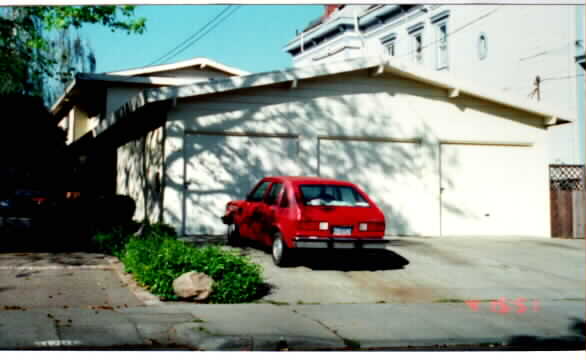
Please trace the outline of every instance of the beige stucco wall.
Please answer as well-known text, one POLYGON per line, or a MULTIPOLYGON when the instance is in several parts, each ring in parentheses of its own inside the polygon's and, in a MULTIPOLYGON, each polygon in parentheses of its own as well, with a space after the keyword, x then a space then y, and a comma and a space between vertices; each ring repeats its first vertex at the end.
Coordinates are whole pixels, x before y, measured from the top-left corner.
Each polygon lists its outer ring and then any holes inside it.
MULTIPOLYGON (((532 235, 549 236, 549 204, 547 176, 546 135, 542 119, 463 95, 454 99, 448 98, 447 92, 414 82, 388 76, 371 77, 365 72, 301 81, 296 89, 283 86, 260 88, 180 101, 168 114, 165 161, 167 179, 164 220, 182 232, 184 224, 184 215, 190 206, 201 206, 203 196, 237 192, 233 189, 242 183, 242 169, 249 169, 247 176, 258 180, 264 176, 285 172, 303 175, 316 175, 330 171, 333 163, 343 164, 353 176, 353 181, 366 188, 382 189, 386 185, 373 183, 380 175, 406 187, 403 191, 409 192, 411 186, 416 186, 409 200, 421 206, 417 214, 430 224, 423 228, 424 235, 439 235, 440 142, 524 143, 535 161, 530 164, 519 163, 533 175, 532 201, 519 218, 532 235), (193 138, 192 133, 218 133, 222 132, 288 135, 299 144, 294 157, 296 168, 276 156, 289 141, 267 141, 264 150, 255 147, 255 137, 249 143, 221 141, 203 148, 193 138), (418 140, 417 145, 403 151, 406 146, 389 147, 388 153, 381 152, 375 156, 369 149, 377 150, 376 144, 366 148, 343 146, 328 159, 322 144, 324 137, 345 137, 359 137, 365 140, 380 139, 406 141, 418 140), (184 182, 194 183, 194 165, 205 163, 222 164, 226 169, 204 187, 210 190, 196 201, 192 190, 184 195, 184 182), (419 179, 417 184, 410 182, 404 179, 419 179), (257 151, 265 151, 264 157, 257 151)), ((479 193, 479 203, 496 195, 485 191, 479 193)), ((404 223, 421 223, 421 219, 411 219, 413 210, 405 216, 404 223)), ((225 204, 215 204, 212 216, 225 204)), ((392 207, 393 199, 386 199, 392 207)), ((225 199, 217 195, 220 203, 225 199)), ((467 166, 484 166, 480 163, 467 166)))
POLYGON ((162 203, 163 175, 162 167, 163 161, 163 155, 162 151, 164 130, 162 126, 149 132, 143 137, 130 141, 118 148, 117 155, 117 185, 116 190, 117 194, 127 195, 133 198, 136 204, 136 208, 134 219, 140 221, 147 219, 151 222, 156 222, 160 221, 161 208, 162 203))

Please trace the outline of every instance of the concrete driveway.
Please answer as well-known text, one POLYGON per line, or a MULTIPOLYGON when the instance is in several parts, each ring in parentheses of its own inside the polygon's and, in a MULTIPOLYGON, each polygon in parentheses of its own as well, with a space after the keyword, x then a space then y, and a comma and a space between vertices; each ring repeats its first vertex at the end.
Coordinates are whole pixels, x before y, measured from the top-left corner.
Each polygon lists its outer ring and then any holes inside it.
POLYGON ((129 287, 116 273, 116 267, 120 267, 115 258, 99 254, 80 252, 58 253, 0 253, 0 310, 44 308, 50 307, 59 308, 106 308, 111 309, 138 306, 144 306, 142 302, 129 287))
POLYGON ((387 251, 360 256, 350 252, 333 253, 328 251, 300 253, 298 262, 289 268, 279 268, 273 265, 269 253, 256 248, 246 247, 238 249, 263 266, 266 280, 272 286, 271 293, 262 300, 278 304, 391 303, 455 303, 470 300, 480 300, 480 306, 489 306, 488 301, 503 298, 508 302, 520 299, 533 311, 538 311, 540 302, 551 301, 574 302, 584 302, 586 287, 585 275, 586 263, 585 241, 541 238, 499 237, 443 237, 439 238, 400 238, 393 240, 387 251))

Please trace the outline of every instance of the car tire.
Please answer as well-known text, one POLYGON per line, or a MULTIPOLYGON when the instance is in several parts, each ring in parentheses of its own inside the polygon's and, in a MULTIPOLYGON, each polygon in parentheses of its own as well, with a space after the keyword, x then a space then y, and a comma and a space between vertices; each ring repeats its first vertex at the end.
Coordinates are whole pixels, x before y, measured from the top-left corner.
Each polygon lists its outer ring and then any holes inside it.
POLYGON ((286 245, 283 239, 282 234, 278 231, 276 231, 273 236, 272 248, 271 251, 272 259, 275 265, 279 267, 283 267, 288 265, 290 261, 291 255, 291 250, 286 245))
POLYGON ((226 234, 226 238, 228 245, 235 246, 237 246, 241 244, 241 239, 239 231, 238 225, 233 223, 228 225, 226 234))

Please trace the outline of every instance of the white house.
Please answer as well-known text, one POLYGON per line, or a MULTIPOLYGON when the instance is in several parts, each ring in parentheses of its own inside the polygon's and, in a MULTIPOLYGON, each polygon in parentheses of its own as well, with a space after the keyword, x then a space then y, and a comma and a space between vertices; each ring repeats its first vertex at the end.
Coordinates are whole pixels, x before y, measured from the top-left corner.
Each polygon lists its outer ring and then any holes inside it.
MULTIPOLYGON (((94 127, 71 145, 95 158, 112 157, 115 171, 111 172, 117 193, 132 195, 137 202, 137 219, 161 220, 175 227, 182 234, 222 234, 225 229, 220 220, 228 200, 245 197, 247 191, 264 176, 281 174, 326 176, 353 181, 366 190, 385 211, 389 235, 528 235, 549 236, 548 147, 546 139, 551 129, 575 119, 568 111, 480 86, 476 82, 457 79, 447 72, 439 72, 393 58, 365 57, 357 59, 320 64, 272 72, 229 77, 183 85, 150 88, 146 86, 117 110, 100 117, 94 127)), ((98 85, 112 79, 96 75, 94 80, 85 79, 89 95, 92 81, 98 85)), ((80 89, 70 111, 88 100, 80 89)), ((133 73, 129 73, 124 84, 129 87, 134 84, 133 73)))
POLYGON ((314 21, 286 45, 284 50, 291 54, 294 67, 366 56, 390 56, 422 65, 430 69, 450 73, 478 84, 539 102, 546 102, 572 113, 580 121, 550 130, 549 162, 554 163, 584 163, 584 51, 584 5, 459 5, 455 4, 415 5, 388 5, 327 5, 324 16, 314 21))

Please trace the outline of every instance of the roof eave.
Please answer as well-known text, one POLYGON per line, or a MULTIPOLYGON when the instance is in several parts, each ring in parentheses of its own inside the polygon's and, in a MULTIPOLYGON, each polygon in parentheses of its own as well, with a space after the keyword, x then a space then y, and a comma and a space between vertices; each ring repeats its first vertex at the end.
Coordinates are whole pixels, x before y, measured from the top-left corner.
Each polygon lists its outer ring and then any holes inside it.
POLYGON ((169 64, 157 65, 145 67, 104 73, 104 75, 114 75, 129 76, 142 75, 159 72, 177 70, 195 66, 199 66, 203 69, 205 67, 210 67, 218 71, 231 76, 242 76, 250 74, 245 71, 219 63, 207 58, 195 58, 179 62, 169 64))
POLYGON ((70 97, 74 89, 78 83, 76 75, 70 82, 66 88, 64 92, 55 102, 51 107, 50 112, 53 116, 57 116, 58 112, 59 114, 65 105, 66 107, 66 103, 70 101, 70 97))
POLYGON ((479 89, 459 79, 453 78, 450 74, 424 69, 419 66, 405 63, 390 58, 384 63, 385 71, 428 84, 450 91, 456 91, 461 94, 466 94, 477 98, 495 103, 522 111, 548 119, 556 118, 552 124, 550 119, 546 126, 559 125, 575 121, 574 117, 567 112, 559 109, 551 109, 551 106, 540 103, 536 103, 510 95, 505 96, 493 90, 479 89))

